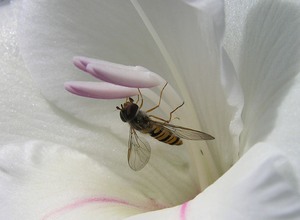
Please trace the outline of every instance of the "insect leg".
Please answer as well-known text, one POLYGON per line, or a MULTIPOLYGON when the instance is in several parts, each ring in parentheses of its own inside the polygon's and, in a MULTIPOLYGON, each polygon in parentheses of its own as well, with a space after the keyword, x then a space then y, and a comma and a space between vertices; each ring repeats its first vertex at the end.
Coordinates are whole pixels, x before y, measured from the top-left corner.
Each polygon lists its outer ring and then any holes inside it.
POLYGON ((177 110, 184 105, 184 101, 183 103, 175 108, 175 109, 170 112, 169 119, 167 120, 161 118, 154 115, 150 115, 148 116, 162 121, 166 123, 169 123, 172 119, 172 114, 177 110))
POLYGON ((177 110, 184 105, 184 101, 181 105, 177 106, 174 110, 170 112, 169 119, 167 122, 168 124, 170 122, 172 118, 172 114, 177 110))
POLYGON ((169 123, 169 121, 161 118, 157 116, 153 115, 148 115, 148 117, 150 117, 163 121, 165 123, 169 123))
POLYGON ((140 99, 140 95, 137 95, 137 99, 136 104, 138 104, 140 100, 138 99, 140 99))
POLYGON ((161 101, 163 92, 168 83, 167 81, 166 83, 162 89, 160 93, 159 103, 157 105, 150 109, 146 111, 146 113, 150 112, 154 110, 160 106, 161 101))
POLYGON ((138 101, 140 96, 141 98, 141 103, 139 107, 141 109, 143 105, 143 97, 141 92, 139 88, 138 89, 139 94, 138 97, 138 101))

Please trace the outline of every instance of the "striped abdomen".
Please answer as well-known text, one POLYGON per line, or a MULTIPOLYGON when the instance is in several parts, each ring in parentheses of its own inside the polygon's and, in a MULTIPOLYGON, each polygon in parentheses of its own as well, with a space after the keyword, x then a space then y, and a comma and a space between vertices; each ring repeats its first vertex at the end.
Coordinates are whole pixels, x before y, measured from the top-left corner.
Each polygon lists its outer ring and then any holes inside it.
POLYGON ((180 145, 183 143, 181 139, 173 134, 172 132, 162 126, 156 125, 154 124, 149 132, 150 135, 160 141, 171 145, 180 145))

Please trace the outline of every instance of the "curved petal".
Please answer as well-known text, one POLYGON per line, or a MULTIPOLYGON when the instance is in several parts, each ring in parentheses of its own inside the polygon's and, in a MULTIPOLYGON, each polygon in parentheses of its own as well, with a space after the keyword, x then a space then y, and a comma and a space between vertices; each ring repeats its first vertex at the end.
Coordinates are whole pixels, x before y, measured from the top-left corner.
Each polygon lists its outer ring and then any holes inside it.
POLYGON ((176 157, 169 155, 168 163, 157 161, 144 172, 126 172, 126 167, 122 161, 114 161, 115 171, 111 170, 102 165, 100 161, 74 149, 50 143, 38 141, 30 141, 23 144, 16 142, 0 147, 0 187, 6 190, 1 190, 0 195, 1 199, 0 214, 1 219, 41 219, 45 220, 54 219, 97 219, 101 218, 118 219, 135 214, 172 206, 177 203, 185 201, 187 195, 193 196, 195 187, 189 184, 186 175, 181 176, 174 169, 178 171, 187 169, 176 161, 176 157), (163 165, 169 173, 175 173, 171 176, 163 174, 160 169, 163 165), (181 184, 180 188, 174 187, 181 184))
MULTIPOLYGON (((113 196, 99 199, 99 194, 93 195, 86 192, 90 190, 88 181, 93 182, 97 177, 96 191, 107 192, 106 188, 101 191, 101 184, 111 183, 106 187, 123 189, 127 184, 128 191, 134 190, 130 197, 134 200, 141 195, 145 196, 146 200, 154 202, 148 205, 157 209, 163 206, 155 206, 154 201, 165 206, 172 206, 191 198, 197 193, 188 173, 189 168, 187 162, 184 148, 173 150, 169 147, 158 145, 158 149, 153 151, 149 164, 139 173, 131 171, 127 164, 126 157, 127 152, 125 139, 127 135, 127 126, 120 126, 113 128, 119 135, 119 139, 111 134, 110 130, 103 129, 99 130, 70 118, 55 108, 51 108, 39 94, 23 67, 18 59, 14 59, 11 67, 4 67, 8 72, 2 76, 1 110, 2 114, 0 141, 1 146, 0 167, 0 188, 6 190, 1 190, 1 219, 36 219, 49 216, 67 216, 71 219, 75 219, 74 215, 69 211, 73 206, 85 214, 84 220, 88 216, 94 217, 94 207, 103 201, 110 201, 110 205, 107 209, 113 209, 116 205, 126 213, 137 213, 138 208, 134 208, 127 212, 123 201, 127 199, 118 197, 118 192, 113 196), (38 139, 51 142, 51 144, 31 142, 24 144, 14 144, 16 140, 20 142, 38 139), (72 150, 60 146, 61 144, 72 146, 72 150), (107 181, 113 176, 119 177, 112 182, 107 181), (71 194, 62 194, 67 189, 71 190, 71 194), (85 170, 86 166, 90 166, 89 173, 85 170), (100 173, 94 174, 93 169, 97 169, 100 173), (56 184, 62 183, 57 190, 56 184), (6 143, 12 143, 5 147, 6 143), (77 169, 81 172, 76 174, 77 169), (59 146, 53 144, 58 142, 59 146), (21 65, 17 69, 17 64, 21 65)), ((113 212, 100 213, 107 216, 113 212)))
POLYGON ((19 148, 17 145, 9 145, 1 148, 1 188, 7 189, 1 191, 1 219, 41 219, 45 220, 54 219, 80 219, 119 218, 143 211, 144 207, 141 203, 136 201, 132 204, 122 193, 126 192, 119 187, 114 181, 123 182, 123 187, 126 187, 126 183, 120 180, 120 178, 103 167, 99 166, 96 162, 77 152, 66 148, 41 142, 29 142, 19 148), (8 159, 5 165, 3 158, 8 159), (14 162, 19 160, 18 164, 14 162))
MULTIPOLYGON (((82 54, 129 65, 139 65, 159 74, 182 93, 186 104, 181 115, 190 115, 185 122, 187 126, 202 130, 211 134, 216 137, 215 143, 210 145, 219 146, 210 150, 202 146, 202 151, 209 157, 211 151, 218 167, 212 168, 211 177, 204 186, 211 182, 228 169, 237 160, 237 149, 236 142, 238 129, 227 129, 234 127, 230 123, 240 110, 242 103, 228 104, 229 95, 224 86, 224 78, 234 79, 234 72, 222 72, 228 68, 222 68, 223 63, 221 59, 223 53, 220 49, 224 28, 223 0, 209 1, 188 1, 189 5, 181 1, 130 1, 115 0, 107 2, 95 2, 83 3, 71 1, 38 1, 25 1, 21 24, 22 30, 19 36, 24 60, 41 86, 43 94, 55 105, 78 118, 99 127, 99 121, 95 119, 95 110, 101 121, 101 126, 116 122, 110 117, 100 117, 116 107, 116 102, 109 102, 86 100, 72 97, 63 90, 62 85, 65 81, 74 80, 82 81, 91 80, 88 76, 80 74, 75 75, 69 63, 74 54, 82 54), (229 148, 232 153, 227 153, 229 148), (28 38, 36 40, 28 41, 28 38), (224 152, 227 156, 223 158, 224 152)), ((200 149, 195 153, 195 158, 201 157, 200 149)), ((214 167, 213 162, 208 159, 209 167, 214 167)), ((237 88, 237 80, 230 84, 237 88)), ((206 162, 197 167, 206 167, 206 162)))
MULTIPOLYGON (((200 123, 213 130, 211 132, 216 138, 215 143, 209 144, 210 150, 215 161, 214 161, 219 171, 219 175, 227 170, 238 158, 239 136, 243 126, 241 119, 241 113, 243 106, 243 94, 233 65, 225 50, 222 47, 222 42, 224 31, 224 14, 223 1, 187 1, 198 10, 198 27, 202 33, 202 44, 209 45, 208 47, 201 46, 200 52, 201 56, 193 56, 204 61, 199 62, 198 70, 200 70, 199 79, 200 86, 196 85, 193 87, 194 91, 190 91, 200 118, 200 123), (206 102, 206 105, 201 104, 206 102)), ((192 81, 192 76, 191 79, 186 79, 189 86, 198 81, 192 81)))
POLYGON ((300 117, 299 110, 300 102, 299 98, 300 92, 300 74, 298 74, 289 90, 288 94, 285 96, 277 110, 276 114, 276 118, 274 121, 274 128, 270 132, 266 138, 266 142, 268 142, 280 149, 284 152, 287 158, 289 158, 290 162, 293 166, 292 168, 296 174, 298 187, 300 184, 300 173, 298 172, 300 165, 299 156, 300 158, 300 147, 299 149, 300 137, 299 135, 300 131, 300 117))
POLYGON ((71 63, 73 55, 86 55, 97 58, 130 65, 139 65, 151 68, 151 71, 158 72, 167 72, 163 60, 160 55, 152 40, 130 1, 117 0, 111 1, 75 2, 70 0, 62 2, 60 1, 32 1, 28 0, 23 2, 23 12, 20 21, 20 30, 18 38, 20 42, 21 46, 22 55, 34 78, 39 84, 43 94, 51 103, 78 118, 96 126, 94 117, 88 118, 87 116, 93 116, 97 109, 99 119, 106 124, 112 122, 110 118, 105 117, 101 117, 101 115, 113 110, 117 104, 116 100, 108 102, 102 101, 86 100, 81 98, 73 97, 64 90, 63 85, 65 81, 91 81, 96 80, 89 76, 76 72, 71 63), (30 41, 27 39, 35 39, 30 41))
MULTIPOLYGON (((0 50, 3 54, 0 67, 1 77, 0 109, 2 114, 0 126, 0 188, 6 190, 1 190, 0 219, 48 219, 53 218, 74 219, 99 218, 99 215, 111 218, 123 217, 146 210, 157 209, 167 206, 172 206, 191 198, 197 192, 188 174, 188 165, 183 158, 187 156, 182 148, 175 151, 160 145, 158 151, 153 150, 153 154, 147 167, 138 174, 131 171, 126 162, 126 148, 127 126, 121 125, 113 128, 118 135, 119 139, 112 135, 109 129, 99 129, 76 120, 45 101, 35 86, 20 57, 18 46, 16 42, 16 26, 14 11, 18 9, 9 5, 0 9, 3 16, 1 34, 1 43, 0 50), (143 196, 146 203, 142 205, 132 205, 143 196), (124 199, 119 197, 120 190, 130 192, 124 199), (165 185, 170 189, 177 185, 174 190, 164 191, 161 185, 165 185), (40 139, 44 142, 26 142, 26 141, 40 139), (72 146, 72 150, 60 145, 72 146), (131 197, 133 204, 126 202, 131 197), (103 208, 95 213, 99 206, 103 208), (180 172, 182 177, 177 176, 180 172), (159 176, 163 177, 161 182, 159 176)), ((115 111, 113 118, 119 117, 115 111)), ((107 127, 111 126, 110 122, 107 127)))
MULTIPOLYGON (((257 142, 265 139, 272 131, 280 126, 277 120, 278 110, 284 103, 283 101, 288 95, 293 84, 300 84, 295 78, 300 70, 300 64, 299 60, 300 52, 300 21, 299 17, 300 7, 299 2, 295 1, 274 1, 263 1, 251 10, 248 16, 243 41, 244 42, 241 57, 241 62, 239 70, 240 79, 245 96, 245 106, 243 112, 243 119, 245 126, 241 138, 241 155, 257 142)), ((281 135, 280 139, 284 141, 288 141, 290 137, 281 135)), ((289 107, 290 111, 297 106, 291 103, 289 107)), ((299 124, 299 120, 292 121, 295 125, 299 124)), ((285 112, 285 116, 289 118, 289 113, 285 112)), ((296 108, 294 112, 300 112, 296 108)))
MULTIPOLYGON (((165 206, 173 206, 193 197, 197 192, 188 173, 189 167, 186 161, 186 154, 183 148, 174 150, 161 144, 154 150, 149 163, 144 170, 138 173, 131 171, 127 164, 126 157, 127 152, 126 143, 128 129, 126 125, 121 125, 112 129, 119 134, 117 139, 108 129, 98 129, 69 117, 46 102, 34 86, 18 56, 14 59, 10 56, 11 61, 2 66, 5 71, 1 79, 1 85, 2 93, 0 94, 2 119, 0 126, 1 130, 0 139, 0 188, 6 190, 1 190, 1 219, 37 219, 41 217, 47 218, 67 215, 71 219, 75 219, 74 214, 68 211, 73 207, 78 207, 79 213, 83 212, 88 216, 93 215, 94 207, 103 201, 110 201, 110 206, 106 209, 113 209, 117 205, 128 214, 123 204, 127 197, 120 199, 117 192, 111 197, 106 197, 99 199, 99 194, 93 195, 86 192, 90 190, 88 181, 93 182, 97 177, 96 191, 107 192, 106 188, 101 191, 101 184, 111 183, 107 187, 113 188, 112 185, 119 189, 124 189, 126 181, 128 190, 134 190, 130 199, 134 200, 141 195, 145 197, 147 201, 154 201, 165 206), (30 142, 23 145, 19 142, 40 139, 44 142, 30 142), (113 176, 118 176, 117 180, 111 182, 107 181, 113 176), (82 170, 87 165, 92 173, 82 170), (70 194, 62 194, 67 189, 71 190, 70 194), (71 150, 60 145, 73 146, 71 150), (93 173, 94 168, 98 170, 97 174, 93 173), (45 141, 52 142, 46 145, 45 141), (76 169, 81 172, 76 174, 76 169)), ((163 207, 152 203, 148 205, 157 208, 163 207)), ((154 141, 149 140, 152 146, 155 146, 154 141)), ((139 209, 133 207, 133 214, 139 209)))
POLYGON ((193 143, 188 145, 195 145, 191 153, 196 161, 202 158, 203 163, 196 165, 199 169, 194 173, 200 173, 200 176, 209 176, 209 179, 202 178, 203 182, 199 184, 205 187, 219 176, 219 175, 227 170, 238 158, 238 137, 242 126, 240 118, 241 109, 243 105, 242 96, 238 81, 229 59, 225 61, 222 58, 227 56, 225 51, 221 50, 221 44, 224 28, 224 16, 223 1, 202 1, 186 1, 187 3, 180 1, 160 1, 158 8, 155 1, 133 1, 140 15, 160 50, 171 72, 175 87, 182 94, 186 107, 181 110, 181 117, 188 116, 184 118, 185 125, 194 127, 209 133, 216 137, 215 141, 208 144, 210 149, 206 148, 205 144, 193 143), (200 154, 199 146, 202 150, 204 157, 200 154), (215 157, 215 161, 211 160, 215 157))
POLYGON ((295 177, 297 171, 293 172, 289 160, 279 151, 274 150, 274 146, 269 145, 265 143, 260 143, 252 148, 225 174, 212 185, 194 199, 177 207, 143 214, 128 218, 128 220, 141 219, 145 220, 150 219, 178 219, 182 220, 211 219, 234 219, 238 220, 241 219, 245 220, 258 219, 264 220, 285 219, 295 220, 299 218, 300 214, 299 192, 295 177))
POLYGON ((250 10, 258 4, 261 0, 242 1, 238 0, 224 0, 225 6, 225 14, 226 26, 224 38, 224 46, 236 68, 239 66, 240 54, 241 47, 242 45, 243 31, 245 24, 247 16, 250 10))

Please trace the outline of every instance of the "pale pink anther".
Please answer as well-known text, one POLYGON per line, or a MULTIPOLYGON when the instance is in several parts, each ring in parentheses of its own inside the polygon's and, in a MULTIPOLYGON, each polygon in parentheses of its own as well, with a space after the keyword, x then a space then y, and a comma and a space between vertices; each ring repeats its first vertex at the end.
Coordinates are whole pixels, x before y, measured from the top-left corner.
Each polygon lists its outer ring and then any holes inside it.
POLYGON ((95 59, 84 57, 74 57, 73 62, 75 66, 84 71, 89 73, 99 79, 100 79, 106 82, 66 82, 64 85, 66 90, 74 94, 86 97, 101 99, 113 99, 124 98, 138 94, 138 90, 135 88, 149 88, 157 86, 163 83, 165 83, 164 79, 155 73, 152 72, 143 67, 137 66, 127 66, 123 65, 95 59))
POLYGON ((138 94, 138 90, 135 88, 131 88, 117 85, 105 82, 96 82, 76 81, 72 81, 70 82, 66 82, 64 85, 65 89, 70 92, 77 95, 91 98, 102 99, 115 99, 124 98, 136 95, 138 94))
POLYGON ((115 64, 107 62, 101 63, 94 63, 88 64, 86 68, 88 72, 97 78, 107 82, 124 86, 138 88, 150 88, 159 85, 162 81, 158 75, 141 66, 126 66, 118 64, 115 64))
POLYGON ((73 62, 75 66, 84 71, 89 73, 95 77, 104 81, 119 85, 128 87, 141 88, 149 88, 154 87, 164 82, 164 80, 158 75, 143 67, 139 66, 128 66, 101 60, 78 56, 73 58, 73 62))
POLYGON ((99 60, 91 58, 80 56, 76 56, 74 57, 73 58, 73 64, 78 68, 84 71, 86 71, 86 66, 91 63, 101 62, 101 60, 99 60))

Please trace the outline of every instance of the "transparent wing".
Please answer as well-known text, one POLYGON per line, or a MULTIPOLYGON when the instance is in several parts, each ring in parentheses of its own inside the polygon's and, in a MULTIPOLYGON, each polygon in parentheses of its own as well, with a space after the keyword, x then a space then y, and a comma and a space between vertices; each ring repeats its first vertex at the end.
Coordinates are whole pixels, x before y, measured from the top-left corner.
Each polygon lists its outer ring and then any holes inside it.
POLYGON ((131 169, 137 171, 141 170, 148 162, 150 158, 151 150, 149 143, 143 137, 139 137, 133 128, 130 128, 130 131, 128 145, 128 163, 131 169))
POLYGON ((196 130, 184 127, 174 125, 166 123, 163 123, 155 121, 154 123, 156 123, 160 125, 169 130, 178 137, 183 139, 196 140, 213 140, 214 138, 214 137, 206 133, 196 130))

